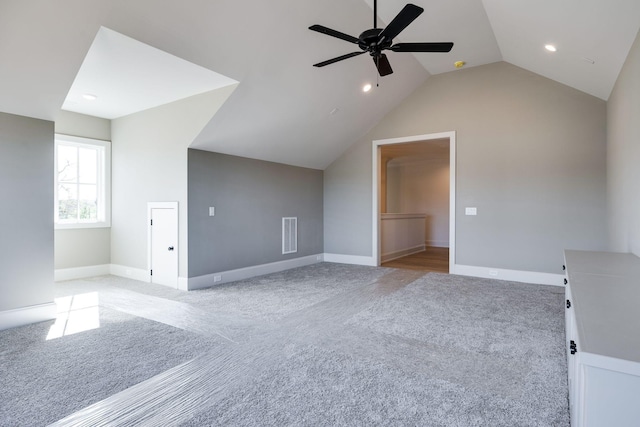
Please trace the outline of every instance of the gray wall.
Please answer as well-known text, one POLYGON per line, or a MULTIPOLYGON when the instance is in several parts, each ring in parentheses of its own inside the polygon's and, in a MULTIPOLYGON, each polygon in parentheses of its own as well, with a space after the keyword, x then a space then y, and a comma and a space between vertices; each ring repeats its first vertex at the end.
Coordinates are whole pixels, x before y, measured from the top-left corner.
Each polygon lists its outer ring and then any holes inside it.
POLYGON ((111 120, 100 118, 62 110, 58 114, 55 121, 55 132, 61 134, 107 141, 111 141, 111 120))
POLYGON ((439 158, 403 161, 391 160, 387 166, 387 212, 398 213, 422 213, 427 214, 425 222, 425 245, 430 246, 449 247, 449 202, 450 194, 449 190, 450 174, 449 160, 448 156, 439 158))
POLYGON ((110 228, 95 228, 65 229, 55 230, 55 269, 61 269, 110 264, 111 255, 110 252, 110 228))
POLYGON ((189 278, 197 276, 316 254, 323 253, 323 172, 315 170, 191 149, 188 154, 188 168, 189 278), (298 253, 282 255, 282 219, 285 215, 298 217, 298 253), (215 216, 210 217, 207 210, 211 206, 215 207, 215 216))
MULTIPOLYGON (((110 228, 105 227, 101 228, 63 229, 55 230, 55 269, 74 268, 88 266, 109 264, 111 259, 110 252, 110 228)), ((111 120, 99 118, 61 110, 55 122, 55 132, 60 134, 111 141, 111 120)))
POLYGON ((600 250, 606 246, 605 216, 606 158, 606 105, 604 101, 509 64, 501 62, 433 76, 325 170, 325 253, 371 256, 372 200, 372 140, 450 131, 457 131, 456 238, 456 264, 540 272, 559 273, 565 248, 600 250), (466 205, 478 207, 478 216, 463 216, 466 205))
POLYGON ((608 180, 608 192, 609 243, 611 251, 632 252, 640 257, 640 113, 640 32, 632 47, 607 104, 608 180))
POLYGON ((3 246, 2 256, 0 256, 0 311, 15 309, 53 302, 53 278, 54 238, 53 234, 54 160, 53 152, 54 126, 52 122, 8 114, 0 113, 0 198, 2 205, 0 212, 0 224, 3 246))
POLYGON ((177 201, 179 205, 179 277, 187 278, 187 148, 236 87, 230 86, 120 118, 112 120, 112 203, 111 264, 147 270, 147 202, 177 201))

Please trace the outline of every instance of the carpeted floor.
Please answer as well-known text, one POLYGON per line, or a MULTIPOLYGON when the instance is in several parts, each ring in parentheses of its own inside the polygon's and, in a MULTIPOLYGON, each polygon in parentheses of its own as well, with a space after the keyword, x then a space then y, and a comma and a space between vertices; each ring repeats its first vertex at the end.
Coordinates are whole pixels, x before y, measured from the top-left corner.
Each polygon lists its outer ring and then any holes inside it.
POLYGON ((224 425, 261 426, 303 425, 548 426, 569 426, 564 341, 564 289, 422 272, 324 263, 189 293, 110 276, 56 284, 56 295, 61 298, 95 291, 98 296, 101 327, 49 340, 52 321, 0 332, 0 426, 75 425, 161 425, 194 426, 224 425))

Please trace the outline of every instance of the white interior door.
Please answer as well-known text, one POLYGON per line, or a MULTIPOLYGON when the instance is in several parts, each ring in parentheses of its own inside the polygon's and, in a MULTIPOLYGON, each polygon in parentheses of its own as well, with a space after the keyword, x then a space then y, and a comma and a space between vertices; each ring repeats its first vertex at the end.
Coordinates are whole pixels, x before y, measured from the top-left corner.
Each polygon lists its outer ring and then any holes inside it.
POLYGON ((177 288, 178 282, 178 223, 177 202, 175 207, 167 206, 166 207, 160 204, 155 205, 150 203, 149 210, 149 214, 150 220, 149 224, 150 272, 151 282, 177 288))

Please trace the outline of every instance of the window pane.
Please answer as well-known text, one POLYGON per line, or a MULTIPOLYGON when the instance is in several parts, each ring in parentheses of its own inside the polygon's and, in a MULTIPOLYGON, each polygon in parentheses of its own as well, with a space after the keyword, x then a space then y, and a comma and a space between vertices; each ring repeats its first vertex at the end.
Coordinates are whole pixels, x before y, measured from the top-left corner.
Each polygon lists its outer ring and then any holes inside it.
POLYGON ((58 182, 73 182, 77 181, 77 175, 78 149, 72 146, 58 145, 58 182))
POLYGON ((79 179, 78 179, 80 183, 95 184, 97 183, 97 150, 90 148, 79 148, 79 179))
POLYGON ((77 220, 77 186, 74 184, 60 184, 58 187, 58 215, 60 220, 77 220))
POLYGON ((97 220, 97 185, 79 185, 79 220, 97 220))

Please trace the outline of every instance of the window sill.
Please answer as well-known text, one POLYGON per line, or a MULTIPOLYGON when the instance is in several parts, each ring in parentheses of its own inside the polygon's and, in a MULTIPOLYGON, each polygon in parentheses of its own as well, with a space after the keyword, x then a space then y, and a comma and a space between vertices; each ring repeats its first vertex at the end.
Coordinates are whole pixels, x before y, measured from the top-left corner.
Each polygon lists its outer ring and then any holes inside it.
POLYGON ((93 223, 76 223, 62 224, 54 223, 54 230, 73 229, 81 229, 104 228, 110 228, 111 226, 109 222, 97 222, 93 223))

